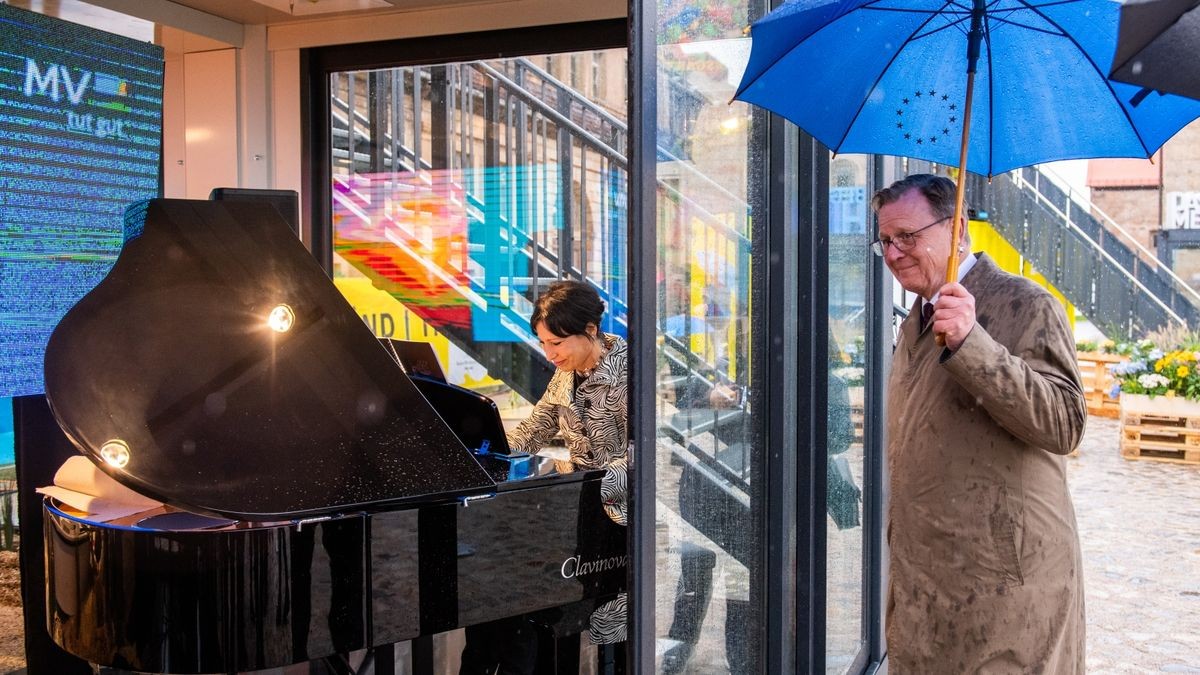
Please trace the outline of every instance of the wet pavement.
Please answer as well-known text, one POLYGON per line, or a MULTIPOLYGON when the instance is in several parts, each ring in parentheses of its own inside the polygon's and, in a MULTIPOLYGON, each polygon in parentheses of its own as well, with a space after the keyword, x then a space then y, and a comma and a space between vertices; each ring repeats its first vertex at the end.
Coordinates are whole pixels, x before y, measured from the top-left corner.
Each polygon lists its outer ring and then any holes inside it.
POLYGON ((1120 426, 1118 420, 1090 416, 1078 457, 1068 458, 1069 483, 1075 505, 1084 561, 1087 626, 1087 664, 1089 673, 1200 673, 1200 466, 1127 459, 1120 458, 1120 426))
MULTIPOLYGON (((1200 673, 1200 466, 1120 458, 1120 422, 1091 416, 1077 457, 1066 458, 1083 553, 1087 628, 1087 671, 1100 674, 1165 673, 1200 673)), ((845 673, 860 645, 861 618, 861 528, 838 531, 831 523, 828 555, 829 587, 827 623, 827 672, 845 673)), ((703 638, 682 673, 731 673, 725 654, 725 597, 745 596, 729 589, 745 585, 746 570, 720 553, 715 570, 714 591, 701 631, 703 638)), ((674 579, 679 574, 678 555, 669 554, 681 539, 700 538, 678 519, 664 501, 658 512, 668 522, 660 536, 660 557, 665 563, 659 587, 660 652, 675 644, 665 636, 675 597, 674 579)), ((850 451, 851 467, 861 468, 861 447, 855 444, 850 451)), ((662 457, 659 465, 669 467, 669 458, 662 457)))

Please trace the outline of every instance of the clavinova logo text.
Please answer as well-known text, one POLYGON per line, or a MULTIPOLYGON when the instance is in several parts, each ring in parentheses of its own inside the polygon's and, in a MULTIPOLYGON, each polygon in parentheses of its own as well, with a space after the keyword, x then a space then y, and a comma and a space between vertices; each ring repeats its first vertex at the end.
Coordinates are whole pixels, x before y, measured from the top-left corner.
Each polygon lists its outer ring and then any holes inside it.
POLYGON ((567 558, 562 564, 560 570, 562 577, 568 579, 585 576, 599 572, 608 571, 625 567, 628 562, 628 555, 606 557, 591 561, 583 561, 579 555, 567 558))
POLYGON ((82 105, 122 113, 129 112, 130 108, 121 99, 129 96, 130 85, 126 80, 109 74, 51 63, 39 63, 31 58, 26 58, 23 93, 27 98, 44 97, 56 104, 73 109, 65 109, 67 130, 92 135, 101 138, 127 138, 124 127, 125 120, 114 118, 107 115, 78 109, 82 105))

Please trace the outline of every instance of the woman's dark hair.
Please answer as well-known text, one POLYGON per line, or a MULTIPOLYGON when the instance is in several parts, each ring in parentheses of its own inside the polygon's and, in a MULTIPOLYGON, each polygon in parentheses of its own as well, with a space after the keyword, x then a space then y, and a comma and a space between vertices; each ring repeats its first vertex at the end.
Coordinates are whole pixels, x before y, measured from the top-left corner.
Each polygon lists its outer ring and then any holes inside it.
POLYGON ((583 282, 568 280, 554 283, 537 299, 530 321, 531 330, 536 331, 537 323, 543 323, 552 334, 561 337, 586 334, 589 322, 599 327, 606 306, 594 288, 583 282))

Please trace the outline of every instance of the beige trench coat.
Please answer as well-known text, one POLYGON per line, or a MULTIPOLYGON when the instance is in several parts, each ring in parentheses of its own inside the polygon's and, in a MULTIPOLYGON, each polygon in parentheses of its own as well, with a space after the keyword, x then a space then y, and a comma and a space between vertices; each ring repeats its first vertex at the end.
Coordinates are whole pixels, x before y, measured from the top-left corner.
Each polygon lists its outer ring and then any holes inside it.
POLYGON ((1074 339, 1061 307, 1051 295, 1028 280, 1004 272, 982 254, 962 282, 976 299, 977 324, 956 353, 937 347, 932 330, 920 331, 920 304, 901 325, 888 385, 888 431, 890 579, 886 626, 890 669, 892 673, 1084 673, 1084 606, 1081 559, 1075 516, 1066 482, 1064 456, 1079 444, 1087 416, 1075 355, 1074 339))

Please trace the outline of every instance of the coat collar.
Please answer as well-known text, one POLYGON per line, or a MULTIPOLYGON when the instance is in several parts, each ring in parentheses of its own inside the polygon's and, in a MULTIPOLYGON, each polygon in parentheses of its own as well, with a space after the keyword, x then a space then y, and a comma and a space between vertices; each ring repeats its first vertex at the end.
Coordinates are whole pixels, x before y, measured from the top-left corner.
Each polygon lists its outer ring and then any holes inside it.
MULTIPOLYGON (((588 377, 583 386, 591 387, 612 385, 625 376, 623 365, 626 357, 627 345, 625 341, 614 335, 601 333, 606 352, 592 374, 588 377)), ((551 379, 544 396, 547 401, 554 404, 568 406, 572 404, 575 392, 573 371, 557 369, 551 379)))
MULTIPOLYGON (((962 285, 970 291, 980 279, 993 273, 998 269, 995 264, 985 252, 975 252, 976 261, 961 280, 962 285)), ((917 296, 910 308, 907 316, 901 325, 903 330, 907 330, 914 338, 925 333, 929 330, 929 326, 921 327, 920 318, 923 300, 922 296, 917 296), (905 328, 906 323, 909 327, 905 328)))

